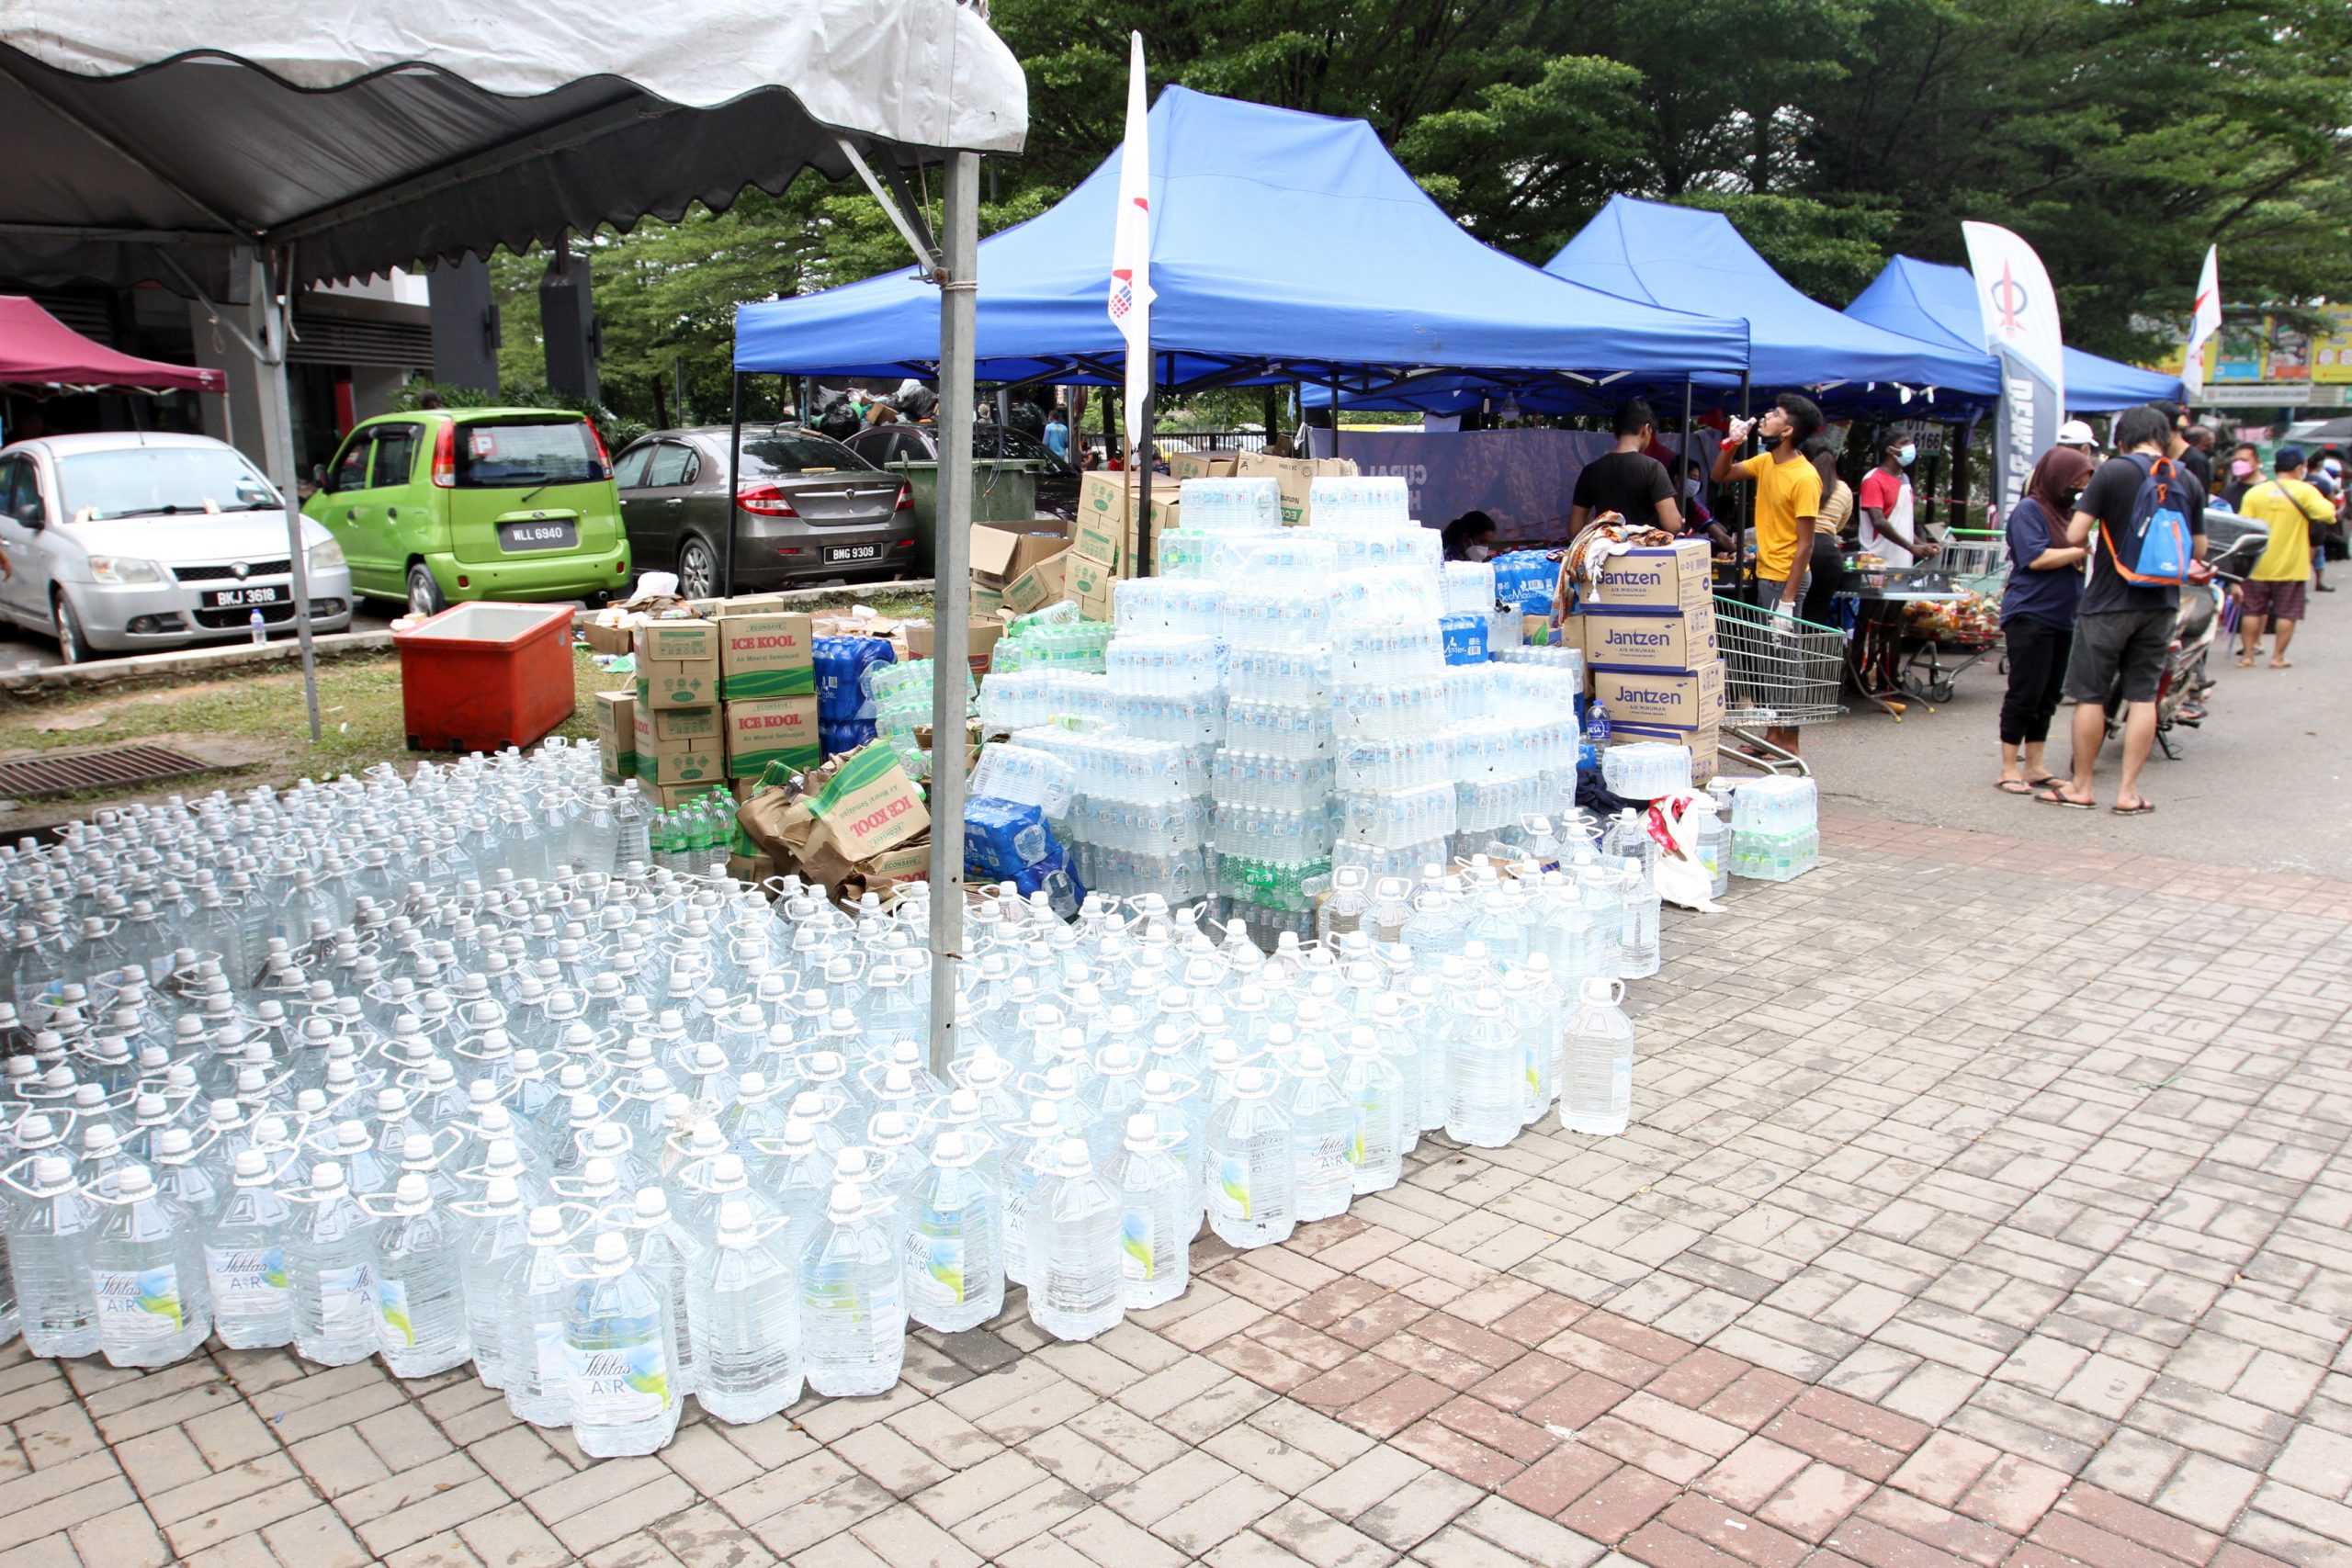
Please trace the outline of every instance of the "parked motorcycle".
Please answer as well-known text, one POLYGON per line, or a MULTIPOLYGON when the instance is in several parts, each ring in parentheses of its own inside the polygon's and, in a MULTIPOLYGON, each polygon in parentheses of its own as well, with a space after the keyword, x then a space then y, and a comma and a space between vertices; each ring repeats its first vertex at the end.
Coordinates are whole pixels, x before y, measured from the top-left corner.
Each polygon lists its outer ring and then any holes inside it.
MULTIPOLYGON (((2192 567, 2189 581, 2183 585, 2156 697, 2156 743, 2168 760, 2178 760, 2169 737, 2175 728, 2199 728, 2206 716, 2203 696, 2216 683, 2208 672, 2208 659, 2217 638, 2235 624, 2229 614, 2228 585, 2242 583, 2267 544, 2267 531, 2255 525, 2237 534, 2217 558, 2192 567)), ((2120 736, 2124 707, 2120 677, 2105 704, 2109 738, 2120 736)))

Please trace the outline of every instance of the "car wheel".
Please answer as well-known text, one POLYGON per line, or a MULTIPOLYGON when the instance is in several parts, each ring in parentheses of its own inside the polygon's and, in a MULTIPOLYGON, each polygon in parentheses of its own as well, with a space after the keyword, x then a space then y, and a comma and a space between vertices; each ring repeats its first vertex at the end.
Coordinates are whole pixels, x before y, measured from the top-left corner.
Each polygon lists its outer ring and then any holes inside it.
POLYGON ((411 566, 407 579, 409 613, 421 616, 431 616, 447 607, 447 601, 429 567, 420 561, 411 566))
POLYGON ((93 655, 78 615, 62 592, 53 595, 53 627, 59 644, 62 662, 70 665, 86 662, 93 655))
POLYGON ((708 598, 716 594, 718 571, 717 559, 709 545, 698 536, 689 536, 680 547, 677 570, 680 581, 680 594, 686 598, 708 598))

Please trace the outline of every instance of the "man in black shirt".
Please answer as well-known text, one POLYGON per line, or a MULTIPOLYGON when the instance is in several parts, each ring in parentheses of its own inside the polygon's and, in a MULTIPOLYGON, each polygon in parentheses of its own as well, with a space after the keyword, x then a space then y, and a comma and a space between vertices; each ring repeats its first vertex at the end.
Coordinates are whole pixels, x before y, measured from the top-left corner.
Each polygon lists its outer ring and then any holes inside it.
POLYGON ((2156 405, 2126 410, 2117 419, 2112 438, 2119 453, 2099 466, 2075 503, 2068 526, 2069 544, 2092 551, 2064 683, 2065 696, 2075 704, 2073 777, 2037 796, 2046 803, 2084 810, 2095 807, 2094 774, 2106 730, 2105 703, 2120 681, 2125 711, 2122 775, 2113 811, 2120 816, 2143 815, 2154 809, 2139 792, 2139 779, 2155 736, 2155 702, 2177 613, 2178 586, 2132 584, 2121 575, 2111 554, 2115 543, 2128 537, 2141 488, 2161 461, 2192 536, 2191 558, 2202 559, 2204 491, 2176 460, 2187 446, 2171 417, 2156 405))
POLYGON ((1655 417, 1646 401, 1636 398, 1618 406, 1614 418, 1615 449, 1581 468, 1575 485, 1569 519, 1572 535, 1581 532, 1595 515, 1608 512, 1620 513, 1629 524, 1680 534, 1683 526, 1673 483, 1664 465, 1645 452, 1656 438, 1655 417))

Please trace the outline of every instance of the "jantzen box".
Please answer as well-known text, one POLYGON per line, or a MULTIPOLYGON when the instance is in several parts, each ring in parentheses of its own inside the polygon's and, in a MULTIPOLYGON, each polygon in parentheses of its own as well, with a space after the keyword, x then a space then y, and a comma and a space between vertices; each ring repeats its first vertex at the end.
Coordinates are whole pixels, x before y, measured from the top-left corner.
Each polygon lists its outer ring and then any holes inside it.
POLYGON ((816 698, 808 696, 729 702, 724 708, 728 773, 736 778, 757 778, 772 761, 797 768, 815 767, 820 757, 816 698))
POLYGON ((1704 539, 1682 540, 1669 546, 1636 547, 1599 558, 1593 568, 1593 590, 1587 607, 1611 610, 1634 608, 1695 613, 1712 609, 1713 589, 1710 547, 1704 539))
POLYGON ((1689 614, 1612 613, 1594 610, 1579 617, 1581 647, 1591 668, 1687 672, 1721 658, 1711 602, 1703 611, 1689 614))
POLYGON ((720 695, 725 701, 813 696, 815 691, 811 624, 809 615, 777 611, 726 615, 720 621, 720 695))
POLYGON ((1672 730, 1695 730, 1719 722, 1724 713, 1725 671, 1723 661, 1716 659, 1688 673, 1592 670, 1593 696, 1602 704, 1613 725, 1623 723, 1672 730))

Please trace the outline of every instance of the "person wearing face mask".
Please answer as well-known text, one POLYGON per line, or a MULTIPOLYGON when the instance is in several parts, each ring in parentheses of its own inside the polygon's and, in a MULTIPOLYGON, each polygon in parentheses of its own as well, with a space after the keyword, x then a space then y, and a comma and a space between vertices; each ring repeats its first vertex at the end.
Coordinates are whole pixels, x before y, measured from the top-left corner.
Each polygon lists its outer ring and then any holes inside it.
POLYGON ((2061 699, 2083 587, 2082 563, 2089 551, 2068 541, 2066 524, 2077 497, 2093 472, 2090 457, 2072 446, 2057 446, 2045 452, 2030 477, 2027 491, 2010 511, 2005 530, 2012 567, 2002 599, 2001 616, 2008 664, 2007 687, 1998 716, 2001 766, 1997 785, 2006 794, 2027 795, 2054 780, 2043 759, 2048 734, 2061 699))
POLYGON ((1917 446, 1906 437, 1895 436, 1882 443, 1879 464, 1864 476, 1858 499, 1860 511, 1860 547, 1863 553, 1876 556, 1889 567, 1903 569, 1939 553, 1939 547, 1916 528, 1914 491, 1905 470, 1917 460, 1917 446))
MULTIPOLYGON (((1793 618, 1804 596, 1822 500, 1821 474, 1802 450, 1825 423, 1820 407, 1801 394, 1784 393, 1757 421, 1734 420, 1714 458, 1711 478, 1714 483, 1746 482, 1755 484, 1754 530, 1757 557, 1753 592, 1755 607, 1775 616, 1793 618), (1753 429, 1766 449, 1743 461, 1735 461, 1734 455, 1753 429)), ((1765 730, 1766 744, 1792 754, 1798 752, 1801 732, 1794 727, 1773 726, 1765 730)))
POLYGON ((2259 447, 2251 443, 2241 443, 2233 448, 2226 469, 2228 482, 2218 491, 2224 503, 2233 511, 2240 510, 2245 495, 2261 481, 2259 447))
POLYGON ((1495 520, 1481 510, 1474 510, 1457 517, 1441 531, 1443 558, 1448 560, 1480 561, 1491 558, 1498 529, 1495 520))

